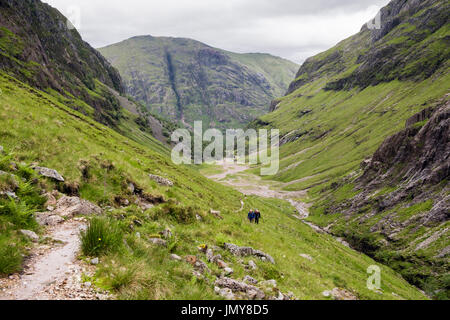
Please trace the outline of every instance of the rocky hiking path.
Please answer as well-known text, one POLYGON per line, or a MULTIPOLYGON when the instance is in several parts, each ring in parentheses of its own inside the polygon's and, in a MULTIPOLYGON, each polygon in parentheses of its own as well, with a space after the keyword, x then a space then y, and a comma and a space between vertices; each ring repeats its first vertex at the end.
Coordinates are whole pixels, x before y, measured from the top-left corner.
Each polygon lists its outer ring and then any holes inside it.
MULTIPOLYGON (((99 208, 88 202, 75 197, 62 196, 58 201, 53 194, 48 194, 49 204, 55 205, 48 208, 53 210, 36 214, 38 222, 45 227, 45 232, 41 237, 41 241, 30 250, 30 254, 25 261, 24 271, 19 274, 15 274, 0 280, 0 300, 83 300, 108 299, 109 295, 105 292, 100 292, 94 289, 90 283, 82 283, 82 275, 92 275, 94 267, 77 259, 80 249, 80 231, 86 228, 86 219, 79 217, 73 217, 80 214, 90 214, 98 212, 99 208)), ((39 240, 37 235, 30 232, 26 232, 35 243, 39 240)))

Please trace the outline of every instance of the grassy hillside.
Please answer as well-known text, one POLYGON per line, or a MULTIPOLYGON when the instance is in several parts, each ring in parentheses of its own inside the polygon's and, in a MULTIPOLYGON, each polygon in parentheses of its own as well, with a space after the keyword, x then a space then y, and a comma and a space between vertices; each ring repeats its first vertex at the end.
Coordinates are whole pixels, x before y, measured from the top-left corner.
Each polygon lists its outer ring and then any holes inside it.
POLYGON ((295 63, 266 54, 237 54, 214 48, 194 40, 179 38, 142 36, 132 38, 98 50, 120 71, 125 83, 127 92, 136 100, 143 103, 152 111, 173 120, 184 122, 191 126, 195 120, 203 120, 206 127, 229 128, 241 127, 250 121, 267 112, 272 99, 284 95, 298 67, 295 63))
MULTIPOLYGON (((430 171, 449 163, 447 157, 437 158, 439 153, 421 152, 425 139, 418 142, 415 160, 431 157, 416 168, 414 162, 400 157, 383 168, 378 163, 377 177, 387 177, 392 172, 403 172, 402 168, 415 168, 400 179, 386 179, 375 187, 372 180, 366 180, 364 185, 357 179, 363 174, 365 165, 385 139, 403 130, 407 120, 423 110, 435 110, 448 103, 450 88, 449 57, 450 24, 448 20, 450 9, 449 2, 436 0, 409 2, 395 0, 382 10, 382 29, 370 30, 365 27, 357 34, 343 41, 333 48, 307 60, 300 69, 286 96, 274 103, 274 111, 254 122, 254 126, 280 128, 282 139, 280 170, 276 176, 268 178, 284 182, 285 190, 308 190, 309 199, 313 204, 310 220, 349 240, 355 247, 394 267, 413 283, 440 297, 448 296, 448 235, 448 215, 427 224, 420 219, 425 215, 440 214, 438 209, 448 207, 448 172, 432 183, 424 182, 413 188, 409 183, 430 163, 437 163, 430 171), (426 250, 416 252, 417 243, 432 238, 438 237, 426 250)), ((389 147, 394 158, 406 149, 409 140, 417 141, 413 134, 389 147)), ((442 144, 442 149, 448 148, 448 141, 445 136, 445 111, 441 128, 444 136, 437 137, 434 143, 442 144)), ((417 131, 426 125, 429 117, 424 117, 413 124, 417 131)))
MULTIPOLYGON (((120 298, 151 299, 218 299, 211 282, 194 277, 190 264, 169 260, 169 253, 198 255, 197 245, 205 244, 221 246, 226 242, 252 246, 274 256, 275 265, 257 260, 258 269, 250 274, 259 280, 276 279, 282 292, 292 291, 297 298, 325 299, 321 292, 338 287, 347 290, 362 299, 423 299, 423 295, 388 268, 382 266, 382 293, 371 291, 366 288, 367 267, 376 263, 373 260, 342 245, 327 235, 318 234, 292 216, 293 209, 286 202, 249 197, 245 199, 244 211, 238 212, 242 194, 203 178, 195 169, 185 166, 177 167, 163 154, 125 137, 66 106, 52 96, 37 90, 1 72, 0 77, 1 106, 0 111, 0 143, 5 150, 0 156, 0 169, 7 173, 0 177, 2 191, 14 188, 19 200, 2 197, 0 201, 0 273, 7 274, 20 270, 22 258, 31 244, 18 230, 28 228, 42 234, 43 230, 34 222, 33 213, 43 209, 42 192, 58 189, 77 194, 106 208, 102 218, 119 241, 100 256, 100 264, 94 277, 86 279, 98 286, 112 290, 120 298), (60 184, 35 175, 29 166, 33 163, 57 169, 67 181, 60 184), (133 204, 136 197, 127 187, 131 181, 148 199, 164 199, 163 203, 145 211, 133 204), (172 230, 173 235, 167 247, 154 246, 147 239, 168 227, 172 230), (264 213, 263 222, 260 226, 246 224, 245 211, 256 206, 264 213), (149 173, 165 177, 174 182, 174 187, 162 187, 147 177, 149 173), (220 210, 224 220, 219 220, 207 212, 211 209, 220 210), (130 205, 122 208, 117 202, 117 198, 129 200, 130 205), (309 254, 313 260, 306 259, 299 254, 309 254), (196 219, 196 214, 202 217, 202 222, 196 219)), ((221 248, 217 249, 234 270, 233 278, 239 279, 248 273, 243 266, 250 258, 241 261, 221 248)), ((207 279, 214 281, 214 275, 219 273, 217 266, 207 263, 213 272, 207 279)))

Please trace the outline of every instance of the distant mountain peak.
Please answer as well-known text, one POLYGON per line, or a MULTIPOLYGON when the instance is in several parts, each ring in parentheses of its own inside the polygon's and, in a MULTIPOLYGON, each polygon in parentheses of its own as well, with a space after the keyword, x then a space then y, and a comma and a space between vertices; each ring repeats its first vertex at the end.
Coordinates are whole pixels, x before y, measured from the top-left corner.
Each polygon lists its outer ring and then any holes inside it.
POLYGON ((298 67, 295 63, 271 55, 257 53, 239 54, 212 47, 195 40, 184 38, 144 36, 137 36, 113 45, 99 49, 122 74, 129 94, 135 99, 146 105, 151 111, 161 114, 170 119, 191 124, 196 120, 204 120, 207 126, 222 128, 242 127, 255 118, 267 112, 272 100, 284 94, 298 67))

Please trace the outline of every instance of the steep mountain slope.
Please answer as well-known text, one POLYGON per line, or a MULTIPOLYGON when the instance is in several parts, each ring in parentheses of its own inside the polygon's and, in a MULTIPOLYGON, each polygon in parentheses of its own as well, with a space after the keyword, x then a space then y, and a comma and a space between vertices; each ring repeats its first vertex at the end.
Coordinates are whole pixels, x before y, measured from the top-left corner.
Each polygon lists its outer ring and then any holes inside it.
POLYGON ((179 120, 190 125, 196 120, 203 120, 205 126, 225 128, 241 127, 258 116, 267 113, 271 100, 284 94, 298 67, 295 63, 265 54, 237 54, 214 48, 190 39, 145 36, 132 38, 98 50, 120 71, 125 81, 127 93, 138 101, 143 103, 152 111, 174 120, 179 120))
POLYGON ((2 40, 0 46, 0 68, 20 79, 40 89, 52 89, 65 96, 72 95, 89 104, 94 110, 83 110, 84 105, 73 105, 85 112, 92 112, 96 120, 101 120, 105 123, 113 123, 117 116, 117 107, 113 103, 95 95, 96 79, 123 94, 124 90, 119 74, 98 52, 83 41, 75 29, 69 29, 68 20, 55 9, 38 1, 27 0, 23 1, 3 0, 0 3, 0 35, 2 40))
POLYGON ((354 246, 393 266, 410 281, 441 297, 448 295, 448 250, 449 242, 448 215, 444 214, 448 207, 448 147, 445 106, 448 102, 450 89, 450 45, 450 2, 437 0, 417 1, 394 0, 381 11, 381 30, 369 30, 365 25, 359 33, 343 41, 333 48, 306 61, 299 71, 286 96, 272 104, 273 112, 260 118, 254 125, 280 128, 282 134, 281 169, 275 178, 286 183, 286 188, 290 190, 308 189, 310 198, 316 204, 312 207, 310 220, 349 240, 354 246), (375 154, 366 171, 360 168, 361 163, 379 149, 375 154), (411 117, 407 129, 389 139, 380 147, 384 140, 404 129, 405 123, 411 117), (427 240, 429 244, 417 250, 417 245, 427 240), (434 111, 430 124, 423 126, 434 111), (422 217, 431 218, 426 224, 422 217))
POLYGON ((385 140, 372 158, 362 162, 362 168, 356 176, 350 177, 323 190, 320 201, 316 203, 311 220, 316 221, 337 235, 344 237, 356 248, 395 268, 410 282, 425 289, 429 294, 442 299, 449 299, 450 289, 448 278, 450 241, 449 236, 450 217, 449 158, 450 153, 449 130, 450 102, 445 99, 432 108, 428 108, 409 119, 407 123, 407 128, 385 140))
MULTIPOLYGON (((321 292, 337 288, 349 295, 361 299, 424 299, 423 295, 389 268, 381 266, 383 278, 381 292, 369 290, 366 285, 368 267, 375 264, 373 260, 341 244, 330 236, 318 233, 292 216, 293 208, 285 201, 248 197, 240 210, 242 194, 204 178, 193 168, 186 166, 176 166, 164 155, 129 139, 60 103, 52 96, 36 90, 7 75, 0 73, 1 106, 0 111, 0 132, 2 148, 0 162, 0 274, 10 274, 22 268, 22 256, 32 244, 19 230, 30 229, 38 233, 41 239, 45 239, 45 228, 36 224, 34 217, 38 212, 45 211, 47 199, 41 195, 56 191, 90 200, 102 208, 101 220, 109 225, 108 236, 120 237, 119 248, 113 247, 98 255, 100 262, 95 275, 88 279, 94 286, 109 290, 120 299, 222 299, 214 290, 214 282, 224 271, 198 251, 202 244, 208 244, 235 271, 229 277, 238 280, 249 274, 259 281, 276 279, 277 289, 265 290, 266 297, 291 292, 299 299, 326 299, 321 292), (267 253, 275 260, 274 264, 255 257, 235 257, 223 247, 225 243, 249 246, 267 253), (38 176, 31 168, 37 165, 57 169, 66 182, 60 182, 38 176), (257 227, 246 222, 246 211, 256 206, 264 213, 263 222, 257 227), (183 258, 203 261, 209 270, 200 275, 183 258), (151 179, 149 174, 158 175, 173 182, 172 186, 160 184, 151 179), (160 233, 170 228, 171 239, 162 240, 160 233), (14 192, 19 198, 15 200, 4 197, 4 192, 14 192), (220 210, 221 220, 209 212, 211 208, 220 210), (248 269, 251 259, 257 264, 257 270, 248 269), (172 253, 182 257, 183 261, 172 260, 172 253), (156 241, 167 241, 165 246, 152 244, 156 241), (145 208, 140 205, 142 201, 151 203, 145 208)), ((100 246, 106 235, 94 239, 94 246, 100 246)))
POLYGON ((150 143, 156 143, 150 134, 152 128, 157 130, 161 127, 161 123, 156 123, 154 118, 141 112, 131 112, 123 108, 132 102, 120 101, 119 96, 124 94, 124 89, 120 75, 99 52, 83 41, 78 32, 59 11, 39 1, 31 0, 0 0, 0 69, 34 87, 51 94, 73 109, 81 112, 100 122, 116 129, 130 136, 134 136, 141 122, 144 131, 148 131, 146 140, 150 143))
MULTIPOLYGON (((91 278, 83 277, 95 288, 107 289, 119 298, 148 299, 220 299, 213 282, 224 272, 212 259, 199 252, 207 244, 233 269, 232 278, 238 280, 249 274, 259 281, 276 279, 278 288, 257 289, 257 294, 270 298, 291 291, 296 298, 324 299, 322 292, 326 290, 361 299, 424 299, 424 295, 387 267, 381 266, 383 277, 381 291, 375 292, 366 288, 367 268, 376 263, 372 259, 344 246, 328 235, 319 234, 292 216, 293 208, 284 201, 247 197, 241 209, 242 194, 204 178, 194 167, 173 165, 164 148, 139 128, 125 109, 120 109, 123 116, 110 128, 81 112, 93 107, 83 100, 83 110, 74 110, 75 96, 65 93, 58 94, 48 89, 47 84, 29 77, 33 69, 21 58, 8 56, 4 45, 1 52, 10 65, 4 63, 0 72, 0 275, 5 276, 22 271, 24 260, 33 246, 64 244, 47 238, 47 226, 38 224, 37 218, 55 217, 56 209, 49 204, 53 201, 57 204, 63 199, 83 203, 97 212, 98 217, 84 216, 91 223, 83 237, 83 255, 98 259, 97 271, 91 278), (253 247, 270 255, 275 261, 259 259, 261 252, 255 250, 257 257, 237 257, 227 250, 224 242, 253 247), (263 223, 258 227, 245 223, 245 211, 256 207, 265 213, 263 223), (49 177, 41 175, 43 167, 58 170, 49 177), (34 245, 29 238, 30 231, 37 232, 34 245), (248 268, 251 258, 258 267, 254 271, 248 268), (186 258, 180 261, 172 258, 174 253, 186 258), (23 71, 15 73, 16 67, 23 71)), ((33 16, 45 17, 57 11, 37 1, 2 1, 1 14, 10 16, 9 25, 18 25, 24 21, 19 13, 10 15, 15 7, 33 16)), ((58 80, 56 85, 72 79, 80 91, 87 90, 78 80, 77 73, 70 69, 60 78, 57 68, 44 77, 58 80)), ((120 102, 122 97, 99 79, 94 78, 97 99, 102 100, 108 92, 120 102)), ((4 28, 1 44, 18 38, 18 34, 4 28)), ((249 290, 238 297, 250 298, 254 287, 249 290)), ((64 44, 64 40, 55 32, 55 42, 64 44)), ((48 22, 49 31, 61 24, 56 19, 56 25, 48 22)), ((67 223, 69 216, 53 223, 67 223)), ((51 55, 47 49, 42 49, 41 55, 51 55)), ((82 59, 78 62, 85 67, 88 63, 82 59)), ((5 289, 0 278, 1 293, 5 289)), ((11 277, 21 279, 20 273, 11 277)), ((46 68, 35 63, 36 68, 46 68)))

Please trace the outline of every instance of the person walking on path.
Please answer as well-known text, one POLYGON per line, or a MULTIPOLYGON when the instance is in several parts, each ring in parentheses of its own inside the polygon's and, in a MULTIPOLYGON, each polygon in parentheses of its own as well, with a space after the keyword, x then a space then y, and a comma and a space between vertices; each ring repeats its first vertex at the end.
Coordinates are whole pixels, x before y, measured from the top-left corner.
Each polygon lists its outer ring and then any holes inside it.
POLYGON ((255 223, 258 224, 259 224, 259 221, 261 217, 261 214, 259 210, 257 209, 256 208, 255 215, 255 223))
POLYGON ((253 223, 253 221, 255 218, 255 213, 253 209, 251 209, 248 214, 248 218, 250 223, 253 223))

